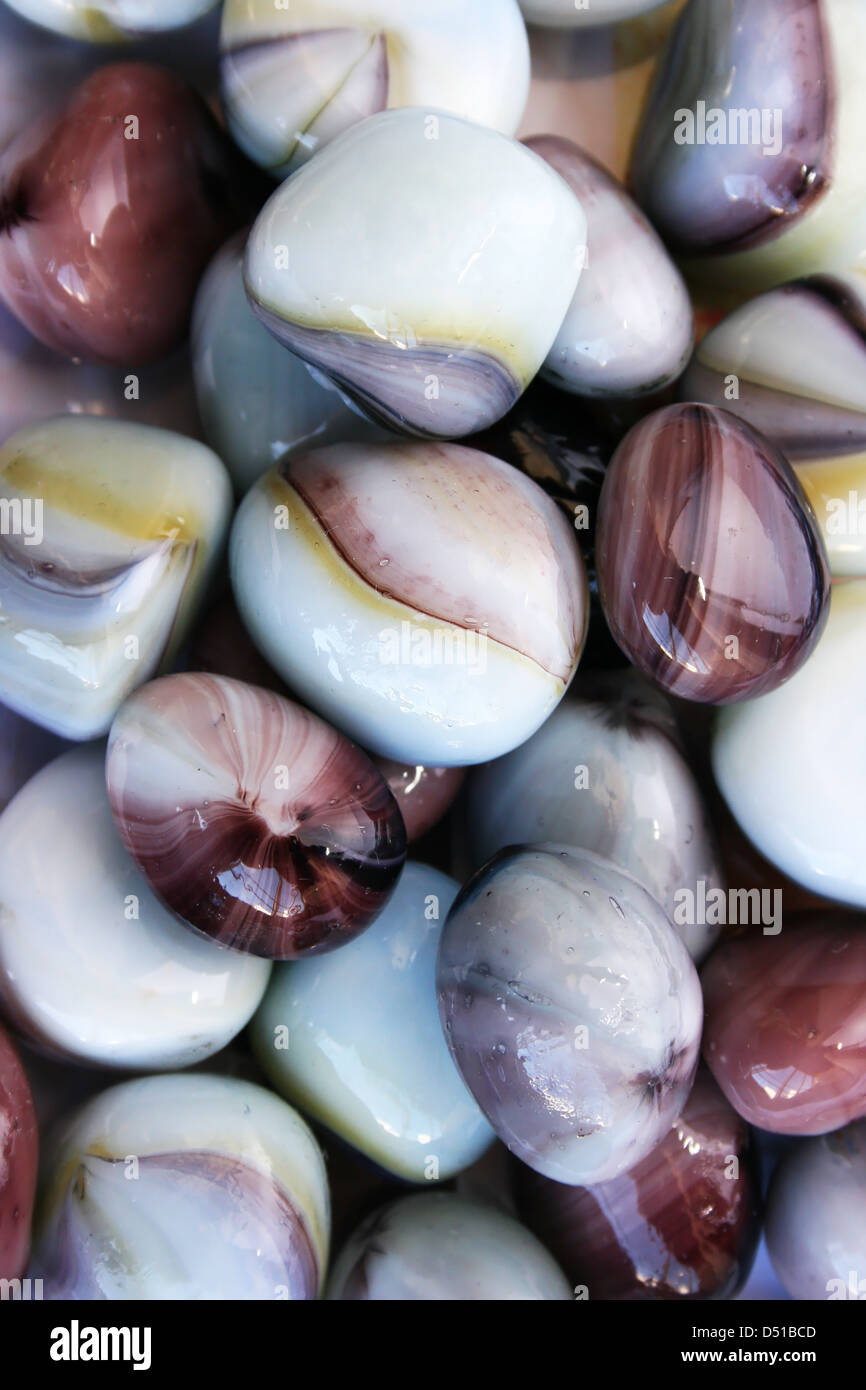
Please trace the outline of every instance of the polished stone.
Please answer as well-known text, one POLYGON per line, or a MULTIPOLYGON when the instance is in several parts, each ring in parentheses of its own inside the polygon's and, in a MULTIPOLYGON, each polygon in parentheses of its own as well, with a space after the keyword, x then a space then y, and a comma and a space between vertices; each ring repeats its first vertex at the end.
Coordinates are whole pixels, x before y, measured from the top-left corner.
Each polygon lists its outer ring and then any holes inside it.
POLYGON ((382 775, 361 750, 310 712, 270 691, 218 676, 183 672, 146 685, 124 704, 110 728, 105 779, 112 810, 122 840, 160 898, 189 926, 224 946, 282 961, 337 948, 365 929, 377 917, 395 887, 405 856, 406 835, 400 811, 382 775))
POLYGON ((730 1103, 749 1123, 775 1133, 809 1136, 825 1133, 866 1115, 866 1016, 862 1005, 866 986, 866 922, 862 917, 819 913, 792 916, 779 933, 767 936, 757 928, 719 945, 701 972, 705 1004, 704 1057, 730 1103))
POLYGON ((830 578, 826 555, 815 518, 793 470, 779 450, 731 413, 710 406, 691 404, 666 407, 644 418, 625 436, 608 467, 601 496, 595 545, 601 600, 613 636, 635 665, 664 689, 684 698, 714 705, 749 699, 778 687, 802 666, 818 641, 827 617, 830 578))
POLYGON ((608 862, 584 850, 547 846, 504 850, 464 886, 451 911, 443 933, 437 973, 440 1015, 447 1040, 465 1081, 501 1139, 518 1158, 543 1175, 574 1186, 603 1182, 633 1168, 663 1137, 688 1098, 697 1064, 702 1014, 700 990, 693 963, 661 906, 642 886, 608 862))
POLYGON ((130 63, 102 67, 79 86, 63 106, 24 130, 0 156, 0 298, 31 332, 46 345, 71 357, 132 368, 168 353, 185 335, 199 273, 222 241, 249 216, 251 190, 241 160, 197 93, 169 71, 148 64, 130 63))
POLYGON ((275 969, 270 988, 252 1023, 251 1036, 257 1057, 278 1091, 381 1167, 403 1179, 418 1182, 445 1180, 474 1162, 493 1140, 492 1131, 463 1083, 442 1036, 436 1005, 435 967, 441 931, 459 885, 437 870, 410 860, 387 907, 352 947, 321 960, 300 962, 275 969))

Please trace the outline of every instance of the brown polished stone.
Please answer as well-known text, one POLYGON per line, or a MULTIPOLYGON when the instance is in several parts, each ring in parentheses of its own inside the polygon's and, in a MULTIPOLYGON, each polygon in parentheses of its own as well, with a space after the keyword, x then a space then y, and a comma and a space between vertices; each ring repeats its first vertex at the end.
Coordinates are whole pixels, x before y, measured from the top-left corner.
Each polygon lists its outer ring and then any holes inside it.
POLYGON ((830 579, 826 556, 815 519, 794 472, 778 449, 731 413, 707 405, 686 404, 667 407, 641 420, 621 443, 609 465, 600 497, 596 552, 600 594, 607 621, 618 644, 637 667, 666 690, 685 699, 724 705, 774 690, 796 672, 815 646, 827 617, 830 579))
POLYGON ((104 66, 80 85, 62 108, 20 133, 0 158, 0 297, 28 329, 46 345, 69 356, 131 368, 164 355, 184 336, 199 275, 218 245, 248 217, 249 178, 246 166, 197 94, 172 73, 142 62, 104 66))
POLYGON ((760 1200, 754 1151, 748 1126, 730 1107, 707 1072, 701 1071, 682 1114, 672 1125, 666 1138, 628 1174, 590 1188, 569 1187, 552 1181, 519 1164, 515 1178, 519 1214, 559 1262, 573 1287, 584 1286, 590 1300, 702 1300, 731 1298, 748 1275, 760 1232, 760 1200))
POLYGON ((775 1133, 806 1136, 825 1133, 866 1115, 866 916, 816 912, 791 918, 776 936, 752 932, 721 944, 710 957, 701 974, 705 1005, 704 1057, 729 1102, 750 1123, 775 1133))

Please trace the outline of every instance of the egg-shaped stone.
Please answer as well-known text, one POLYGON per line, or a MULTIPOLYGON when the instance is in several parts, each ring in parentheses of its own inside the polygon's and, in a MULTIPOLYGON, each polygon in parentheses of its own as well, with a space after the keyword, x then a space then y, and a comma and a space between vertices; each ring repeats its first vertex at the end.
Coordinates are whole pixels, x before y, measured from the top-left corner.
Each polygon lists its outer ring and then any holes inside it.
POLYGON ((11 7, 28 20, 45 29, 76 39, 98 44, 117 44, 148 35, 161 33, 191 24, 214 7, 216 0, 7 0, 11 7))
POLYGON ((703 338, 677 390, 681 400, 704 401, 731 410, 777 445, 792 464, 818 520, 834 578, 866 575, 866 280, 856 274, 844 276, 816 275, 770 290, 736 309, 703 338))
POLYGON ((437 976, 440 1015, 448 1043, 464 1079, 499 1137, 527 1166, 557 1181, 582 1186, 607 1181, 634 1167, 662 1139, 688 1098, 697 1064, 702 1014, 700 987, 692 961, 661 906, 636 881, 605 860, 586 851, 555 845, 504 850, 466 884, 451 910, 441 940, 437 976))
POLYGON ((49 1300, 286 1301, 317 1299, 325 1275, 330 1223, 328 1188, 324 1161, 311 1131, 291 1107, 262 1087, 237 1079, 199 1073, 182 1076, 150 1076, 110 1088, 82 1107, 58 1129, 45 1156, 46 1188, 41 1202, 32 1273, 43 1280, 44 1297, 49 1300))
POLYGON ((772 935, 755 930, 723 942, 706 962, 701 977, 705 1003, 704 1057, 730 1103, 750 1123, 777 1134, 820 1135, 866 1115, 866 1016, 862 1005, 866 986, 866 919, 820 912, 793 917, 772 935))
POLYGON ((328 1283, 327 1298, 332 1301, 564 1301, 572 1297, 567 1281, 551 1256, 529 1231, 500 1209, 450 1193, 430 1193, 407 1196, 373 1213, 358 1227, 335 1260, 328 1283))
POLYGON ((242 682, 208 674, 181 673, 145 685, 124 704, 111 726, 106 761, 106 782, 110 804, 121 839, 159 897, 188 925, 224 946, 279 961, 335 949, 365 929, 378 915, 395 887, 405 856, 406 834, 399 808, 384 779, 365 753, 315 715, 274 693, 242 682))
POLYGON ((729 412, 705 404, 669 405, 647 416, 629 431, 610 462, 602 489, 596 533, 596 560, 602 605, 613 636, 627 656, 646 675, 672 694, 703 703, 724 704, 751 698, 777 688, 801 667, 814 649, 826 622, 830 581, 827 559, 814 514, 790 465, 778 448, 729 412))
POLYGON ((808 1301, 863 1301, 866 1296, 866 1121, 860 1121, 835 1132, 796 1143, 781 1159, 773 1175, 768 1194, 766 1221, 767 1245, 775 1272, 793 1299, 808 1301))
POLYGON ((223 102, 230 130, 243 151, 276 177, 285 177, 343 131, 362 119, 396 106, 439 109, 513 135, 523 113, 529 86, 529 52, 525 28, 515 0, 431 0, 423 6, 399 0, 331 0, 325 7, 317 0, 294 0, 280 9, 269 0, 228 0, 223 9, 221 74, 223 102))
POLYGON ((548 28, 569 28, 602 26, 639 15, 659 7, 666 0, 519 0, 521 9, 528 23, 548 28))
POLYGON ((732 1298, 748 1277, 760 1235, 760 1180, 749 1128, 728 1104, 703 1068, 682 1111, 658 1145, 630 1172, 592 1187, 573 1187, 549 1180, 523 1165, 516 1165, 517 1206, 522 1218, 560 1263, 571 1285, 590 1300, 716 1300, 732 1298))
POLYGON ((0 1280, 16 1280, 25 1273, 30 1245, 30 1233, 37 1178, 38 1143, 37 1120, 28 1079, 16 1050, 4 1029, 0 1026, 0 1280))
POLYGON ((468 782, 466 826, 475 867, 508 845, 554 842, 587 849, 611 861, 640 882, 664 907, 694 960, 703 959, 721 929, 699 910, 701 896, 724 885, 715 837, 698 785, 679 747, 675 722, 663 699, 631 671, 579 679, 576 692, 563 701, 532 738, 505 757, 472 771, 468 782))
POLYGON ((378 422, 420 436, 455 439, 501 418, 536 374, 553 343, 578 282, 584 257, 586 218, 571 190, 540 157, 499 133, 442 112, 414 108, 381 113, 346 131, 272 195, 255 221, 247 244, 244 278, 254 310, 281 343, 334 380, 378 422))
POLYGON ((133 368, 164 355, 184 338, 198 278, 211 255, 232 231, 247 219, 252 191, 242 161, 198 94, 172 73, 144 62, 102 66, 77 87, 63 107, 24 129, 0 157, 0 298, 35 337, 56 351, 75 358, 133 368))
POLYGON ((196 396, 207 440, 226 464, 239 494, 245 493, 252 483, 287 453, 344 440, 383 440, 392 436, 349 405, 335 386, 324 375, 311 373, 304 362, 280 344, 255 316, 244 290, 242 270, 246 233, 240 232, 217 253, 200 282, 192 315, 191 342, 196 396))
POLYGON ((125 696, 171 661, 182 642, 223 547, 231 508, 231 485, 221 461, 204 445, 169 431, 129 422, 67 415, 22 429, 0 447, 0 510, 5 521, 0 536, 0 700, 29 719, 68 739, 89 739, 105 733, 125 696))
POLYGON ((459 885, 436 869, 410 861, 387 907, 352 949, 322 959, 278 967, 252 1025, 252 1042, 259 1061, 280 1093, 383 1168, 410 1182, 445 1180, 474 1162, 493 1140, 493 1134, 452 1061, 438 1020, 435 976, 437 951, 444 922, 459 885))
POLYGON ((160 903, 122 845, 114 825, 105 789, 103 747, 97 744, 66 753, 35 775, 0 816, 0 1007, 14 1026, 43 1050, 81 1064, 134 1069, 182 1067, 204 1059, 224 1046, 245 1026, 262 998, 271 971, 269 962, 226 950, 195 936, 160 903))
POLYGON ((395 760, 443 766, 480 762, 505 752, 527 739, 555 707, 574 674, 584 639, 587 608, 586 580, 574 532, 555 504, 529 479, 494 457, 457 445, 410 444, 402 445, 339 445, 286 459, 251 489, 237 513, 230 549, 233 588, 242 617, 262 653, 302 699, 366 748, 395 760))
POLYGON ((862 267, 866 253, 866 168, 862 156, 862 130, 866 112, 866 98, 860 73, 860 58, 866 38, 866 10, 855 0, 735 0, 721 5, 714 0, 690 0, 669 36, 655 74, 632 153, 631 183, 638 201, 670 246, 689 260, 689 269, 712 286, 731 285, 739 292, 764 289, 799 275, 862 267))
POLYGON ((666 387, 683 372, 691 352, 694 326, 692 307, 686 285, 655 230, 618 181, 605 168, 574 143, 559 136, 534 136, 524 142, 562 177, 577 197, 588 221, 586 261, 573 299, 541 371, 551 383, 578 396, 617 397, 641 396, 666 387))
POLYGON ((782 689, 718 713, 710 747, 715 780, 741 829, 760 852, 790 878, 823 897, 866 908, 866 863, 863 852, 863 788, 866 783, 866 730, 863 719, 863 693, 866 680, 866 579, 833 584, 829 620, 810 661, 782 689))

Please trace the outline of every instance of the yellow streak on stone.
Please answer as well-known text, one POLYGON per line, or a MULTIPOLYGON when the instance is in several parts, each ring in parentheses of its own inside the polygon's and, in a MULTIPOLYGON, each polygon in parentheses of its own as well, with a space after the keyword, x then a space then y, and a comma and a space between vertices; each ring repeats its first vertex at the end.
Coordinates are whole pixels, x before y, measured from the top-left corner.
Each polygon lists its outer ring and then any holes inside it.
POLYGON ((90 523, 139 540, 169 539, 192 545, 201 533, 201 526, 189 507, 184 507, 184 515, 147 503, 147 499, 128 496, 133 491, 124 477, 113 480, 99 479, 66 469, 47 467, 44 461, 23 451, 14 454, 0 471, 0 475, 20 494, 42 499, 46 506, 80 518, 90 523))

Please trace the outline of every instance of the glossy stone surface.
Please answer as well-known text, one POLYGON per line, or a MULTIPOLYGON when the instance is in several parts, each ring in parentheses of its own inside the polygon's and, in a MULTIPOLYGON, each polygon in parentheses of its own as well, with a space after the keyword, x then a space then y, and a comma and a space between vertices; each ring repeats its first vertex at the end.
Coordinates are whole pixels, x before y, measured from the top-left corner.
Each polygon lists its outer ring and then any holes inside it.
POLYGON ((267 1090, 240 1080, 198 1074, 148 1077, 111 1088, 83 1107, 62 1126, 46 1156, 46 1188, 41 1208, 32 1274, 43 1279, 46 1300, 309 1300, 317 1298, 324 1275, 329 1233, 329 1203, 324 1161, 310 1130, 291 1108, 267 1090))
POLYGON ((563 178, 580 202, 587 219, 587 259, 571 304, 541 371, 556 386, 579 395, 608 397, 641 396, 663 388, 682 374, 690 354, 693 337, 693 314, 687 288, 654 229, 614 177, 574 143, 558 136, 535 136, 524 142, 563 178))
POLYGON ((190 933, 157 899, 127 854, 115 830, 105 790, 103 747, 95 745, 65 753, 30 780, 0 816, 0 1005, 11 1023, 42 1050, 85 1065, 169 1069, 186 1066, 218 1051, 244 1027, 262 998, 270 973, 269 963, 223 949, 190 933))
POLYGON ((766 1222, 767 1245, 777 1275, 793 1298, 800 1300, 863 1301, 866 1291, 866 1121, 860 1121, 836 1132, 800 1142, 783 1157, 775 1171, 769 1189, 766 1222))
POLYGON ((518 1207, 522 1218, 559 1262, 573 1287, 582 1286, 590 1300, 698 1300, 731 1298, 747 1278, 760 1234, 760 1186, 748 1127, 729 1106, 709 1076, 701 1070, 683 1111, 654 1150, 627 1174, 590 1188, 569 1187, 542 1177, 520 1164, 516 1173, 518 1207))
POLYGON ((150 366, 130 372, 120 367, 89 366, 67 360, 40 343, 0 304, 0 442, 26 426, 64 414, 100 416, 155 426, 199 439, 202 434, 188 353, 183 349, 150 366))
POLYGON ((21 430, 0 448, 0 497, 8 500, 12 524, 0 538, 0 700, 26 717, 67 738, 88 739, 106 732, 123 698, 171 660, 182 642, 223 545, 230 512, 231 484, 219 459, 202 444, 165 430, 113 420, 65 416, 21 430))
POLYGON ((721 6, 713 0, 690 0, 672 32, 660 60, 633 151, 631 182, 639 202, 671 247, 694 258, 693 267, 710 282, 763 289, 797 275, 862 265, 866 249, 866 218, 863 213, 866 174, 861 153, 861 133, 866 107, 859 60, 866 37, 866 11, 847 0, 734 0, 721 6))
POLYGON ((258 1059, 278 1091, 389 1172, 413 1182, 445 1180, 470 1164, 491 1144, 493 1134, 456 1070, 442 1035, 436 1004, 435 967, 442 927, 459 885, 436 869, 410 861, 387 907, 353 948, 327 959, 279 967, 252 1024, 252 1041, 258 1059))
POLYGON ((247 291, 258 316, 285 346, 332 378, 379 422, 423 437, 454 438, 481 429, 503 416, 537 372, 552 345, 577 284, 583 260, 586 225, 580 205, 559 177, 536 155, 498 133, 442 113, 407 109, 379 114, 344 133, 273 194, 255 221, 247 246, 244 275, 247 291))
POLYGON ((813 513, 789 464, 777 448, 731 414, 712 406, 673 405, 645 417, 627 434, 608 467, 601 496, 596 537, 596 557, 601 598, 609 626, 620 647, 641 671, 673 694, 703 703, 724 704, 761 695, 788 680, 811 655, 826 622, 830 579, 825 551, 813 513))
POLYGON ((656 8, 662 4, 664 0, 519 0, 521 9, 528 23, 554 28, 588 27, 608 24, 638 15, 656 8))
POLYGON ((165 354, 184 337, 199 273, 222 241, 245 220, 249 191, 241 161, 198 95, 173 74, 146 63, 104 66, 84 81, 60 110, 24 130, 0 157, 0 299, 38 339, 63 354, 131 369, 165 354))
POLYGON ((565 1301, 572 1296, 564 1275, 546 1250, 523 1226, 498 1209, 445 1192, 408 1196, 379 1210, 361 1224, 335 1260, 329 1280, 327 1297, 333 1301, 565 1301))
POLYGON ((111 808, 123 842, 157 894, 186 923, 223 946, 281 961, 335 949, 368 927, 389 899, 405 859, 406 835, 400 811, 383 777, 364 753, 313 714, 269 691, 214 675, 183 673, 147 684, 126 702, 112 724, 106 761, 106 781, 111 808))
POLYGON ((819 895, 866 908, 866 864, 863 852, 863 787, 866 780, 866 730, 863 719, 863 693, 866 680, 866 579, 833 585, 829 621, 810 661, 781 690, 719 713, 711 746, 714 777, 738 824, 759 851, 788 876, 819 895))
POLYGON ((678 389, 681 400, 705 401, 734 412, 776 444, 792 464, 817 516, 834 578, 866 575, 866 279, 853 273, 847 276, 813 276, 764 293, 732 312, 703 338, 678 389))
POLYGON ((866 1114, 866 1018, 862 1007, 866 980, 866 920, 818 912, 790 918, 779 935, 766 935, 755 931, 720 944, 701 972, 706 1018, 703 1045, 704 1057, 729 1101, 748 1122, 771 1132, 796 1135, 824 1134, 866 1114))
POLYGON ((440 1015, 447 1040, 463 1076, 500 1138, 518 1158, 543 1175, 574 1186, 603 1182, 633 1168, 662 1138, 688 1098, 697 1062, 702 1016, 700 989, 694 965, 660 905, 635 881, 590 852, 558 846, 504 850, 464 887, 451 911, 442 936, 437 975, 440 1015))
POLYGON ((41 27, 77 39, 99 44, 121 43, 128 39, 181 27, 193 22, 212 8, 217 0, 85 0, 5 0, 22 16, 41 27))
POLYGON ((30 1245, 30 1230, 37 1177, 38 1139, 36 1116, 28 1080, 16 1050, 6 1032, 0 1027, 0 1279, 18 1279, 24 1274, 30 1245))
POLYGON ((316 0, 292 0, 292 5, 276 8, 271 0, 226 0, 222 23, 222 96, 229 127, 241 149, 275 176, 281 179, 354 123, 390 107, 411 107, 445 111, 512 135, 522 116, 529 85, 529 49, 516 0, 433 0, 422 7, 400 0, 332 0, 324 7, 316 0))
POLYGON ((708 891, 723 884, 715 837, 695 779, 680 750, 675 722, 665 702, 632 671, 578 679, 575 689, 530 740, 505 757, 473 771, 469 779, 466 822, 475 867, 506 846, 545 842, 568 844, 595 852, 638 880, 665 908, 694 960, 702 960, 720 931, 686 910, 690 902, 696 906, 700 879, 708 891))
POLYGON ((574 533, 554 503, 530 480, 493 457, 456 445, 340 445, 291 457, 257 483, 239 508, 229 547, 233 588, 242 617, 261 651, 299 696, 365 747, 395 760, 439 766, 463 765, 497 756, 527 739, 557 704, 576 669, 586 627, 586 584, 574 533))
POLYGON ((324 376, 312 374, 304 362, 279 343, 261 323, 249 305, 243 283, 242 269, 246 231, 231 238, 213 259, 199 285, 192 316, 191 339, 196 394, 207 440, 227 465, 240 495, 285 454, 344 440, 383 440, 393 435, 366 419, 324 376))
POLYGON ((373 760, 390 787, 403 816, 408 844, 419 839, 442 819, 452 805, 464 782, 465 769, 456 767, 438 767, 400 763, 387 758, 377 757, 373 760))

